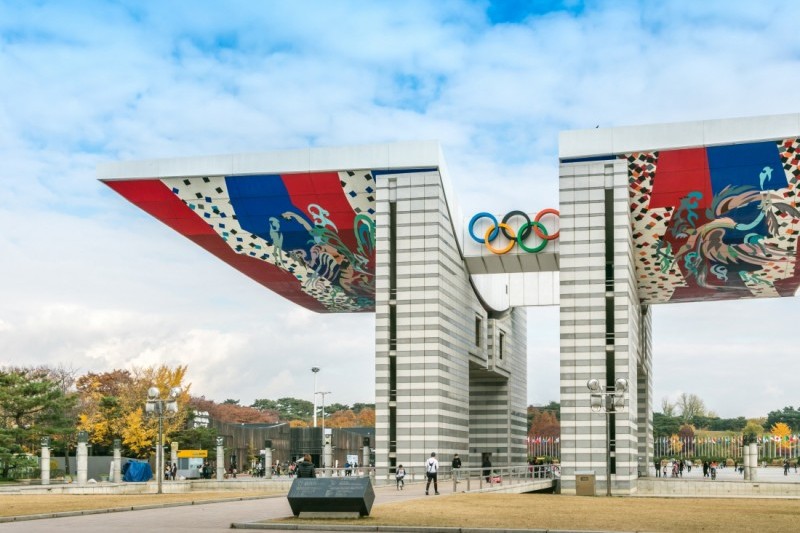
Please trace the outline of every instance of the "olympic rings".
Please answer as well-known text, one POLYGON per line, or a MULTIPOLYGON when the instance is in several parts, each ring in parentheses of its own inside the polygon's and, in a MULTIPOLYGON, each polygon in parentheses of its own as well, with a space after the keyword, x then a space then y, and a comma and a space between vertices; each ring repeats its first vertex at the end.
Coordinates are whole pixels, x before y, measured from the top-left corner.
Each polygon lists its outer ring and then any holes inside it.
POLYGON ((499 223, 495 216, 487 212, 479 212, 471 218, 468 224, 468 231, 471 238, 476 242, 483 244, 494 254, 501 255, 510 251, 516 242, 522 250, 528 253, 538 253, 546 247, 548 241, 552 241, 559 237, 560 231, 556 231, 553 235, 549 235, 547 229, 541 221, 544 216, 549 215, 560 217, 559 210, 548 208, 541 211, 535 215, 534 220, 531 220, 528 214, 517 210, 507 213, 499 223), (492 223, 487 229, 482 239, 476 236, 474 231, 476 222, 483 218, 488 218, 492 223), (503 247, 494 247, 490 244, 501 231, 509 243, 503 247), (543 241, 536 246, 530 247, 523 242, 530 236, 531 230, 543 241), (526 220, 520 227, 516 234, 508 223, 513 217, 521 217, 526 220))

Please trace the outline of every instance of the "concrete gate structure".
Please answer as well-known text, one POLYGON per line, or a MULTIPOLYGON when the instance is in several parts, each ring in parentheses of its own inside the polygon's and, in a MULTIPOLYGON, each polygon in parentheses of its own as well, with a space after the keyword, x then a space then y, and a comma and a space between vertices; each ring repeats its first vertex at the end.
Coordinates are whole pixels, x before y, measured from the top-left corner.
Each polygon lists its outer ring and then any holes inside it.
POLYGON ((575 493, 575 472, 593 470, 602 486, 610 473, 614 494, 635 493, 637 476, 652 458, 652 382, 651 305, 661 303, 794 295, 800 276, 795 270, 800 214, 796 202, 800 114, 770 117, 564 132, 560 139, 559 211, 545 206, 536 214, 511 210, 504 218, 481 212, 467 219, 460 214, 440 148, 436 143, 409 143, 103 164, 97 176, 118 193, 246 275, 288 299, 317 312, 376 312, 376 467, 421 463, 433 450, 446 459, 458 452, 466 466, 479 466, 486 453, 497 466, 525 463, 527 344, 526 305, 560 305, 562 492, 575 493), (607 416, 593 412, 587 381, 595 378, 609 391, 621 377, 630 383, 620 408, 607 416))

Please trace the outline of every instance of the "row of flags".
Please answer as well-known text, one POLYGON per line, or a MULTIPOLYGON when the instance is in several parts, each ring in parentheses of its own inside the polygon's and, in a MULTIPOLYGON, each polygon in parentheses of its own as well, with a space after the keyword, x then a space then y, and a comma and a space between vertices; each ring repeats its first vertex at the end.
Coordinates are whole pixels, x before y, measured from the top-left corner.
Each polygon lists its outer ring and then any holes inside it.
MULTIPOLYGON (((654 439, 656 443, 667 444, 674 442, 680 442, 686 444, 700 445, 705 444, 743 444, 743 435, 738 436, 700 437, 662 437, 654 439)), ((792 435, 783 436, 765 435, 757 437, 756 442, 760 443, 777 442, 800 442, 800 435, 792 435)), ((528 436, 525 441, 530 444, 560 443, 560 437, 546 437, 540 436, 534 437, 528 436)))
MULTIPOLYGON (((665 444, 672 442, 677 442, 693 444, 697 445, 702 444, 729 444, 731 443, 741 445, 743 444, 743 435, 738 436, 700 437, 676 437, 678 436, 656 438, 654 442, 665 444)), ((765 435, 756 437, 756 443, 781 442, 796 442, 800 441, 800 435, 792 435, 783 436, 765 435)))
POLYGON ((557 443, 561 442, 559 437, 532 437, 528 436, 526 440, 527 444, 536 444, 557 443))

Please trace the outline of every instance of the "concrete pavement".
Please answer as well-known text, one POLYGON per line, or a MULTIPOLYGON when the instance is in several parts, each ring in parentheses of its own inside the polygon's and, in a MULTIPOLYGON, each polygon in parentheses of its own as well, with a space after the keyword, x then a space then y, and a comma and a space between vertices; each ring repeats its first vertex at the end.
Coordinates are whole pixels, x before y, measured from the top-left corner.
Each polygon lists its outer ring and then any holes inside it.
MULTIPOLYGON (((199 531, 213 533, 229 532, 232 522, 251 522, 273 518, 292 516, 286 495, 276 497, 269 497, 262 499, 183 506, 168 506, 163 508, 65 517, 5 523, 0 523, 0 532, 49 533, 56 531, 79 531, 83 533, 129 532, 133 533, 167 531, 171 533, 186 533, 199 531)), ((376 499, 374 505, 425 497, 424 492, 424 483, 406 484, 405 490, 397 491, 394 486, 375 487, 376 499)))

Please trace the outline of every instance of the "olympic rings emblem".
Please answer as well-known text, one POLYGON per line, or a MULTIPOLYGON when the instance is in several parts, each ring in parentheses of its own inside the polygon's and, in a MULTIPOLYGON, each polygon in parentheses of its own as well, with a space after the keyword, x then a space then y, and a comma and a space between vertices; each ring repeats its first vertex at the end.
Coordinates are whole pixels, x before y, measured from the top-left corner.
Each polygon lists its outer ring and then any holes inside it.
POLYGON ((548 208, 537 213, 532 221, 527 213, 517 210, 511 211, 505 215, 499 223, 495 216, 487 212, 481 212, 474 215, 468 225, 468 231, 471 238, 478 243, 483 244, 494 254, 501 255, 510 251, 516 244, 527 253, 537 253, 543 250, 549 242, 559 237, 560 231, 556 231, 553 235, 549 235, 544 225, 541 221, 544 216, 551 215, 561 218, 557 209, 548 208), (481 239, 474 233, 476 222, 483 218, 489 218, 492 223, 481 239), (493 247, 490 243, 495 240, 501 231, 509 243, 504 247, 493 247), (526 220, 515 234, 509 223, 513 217, 521 217, 526 220), (530 248, 524 241, 530 236, 531 231, 543 241, 539 244, 530 248))

